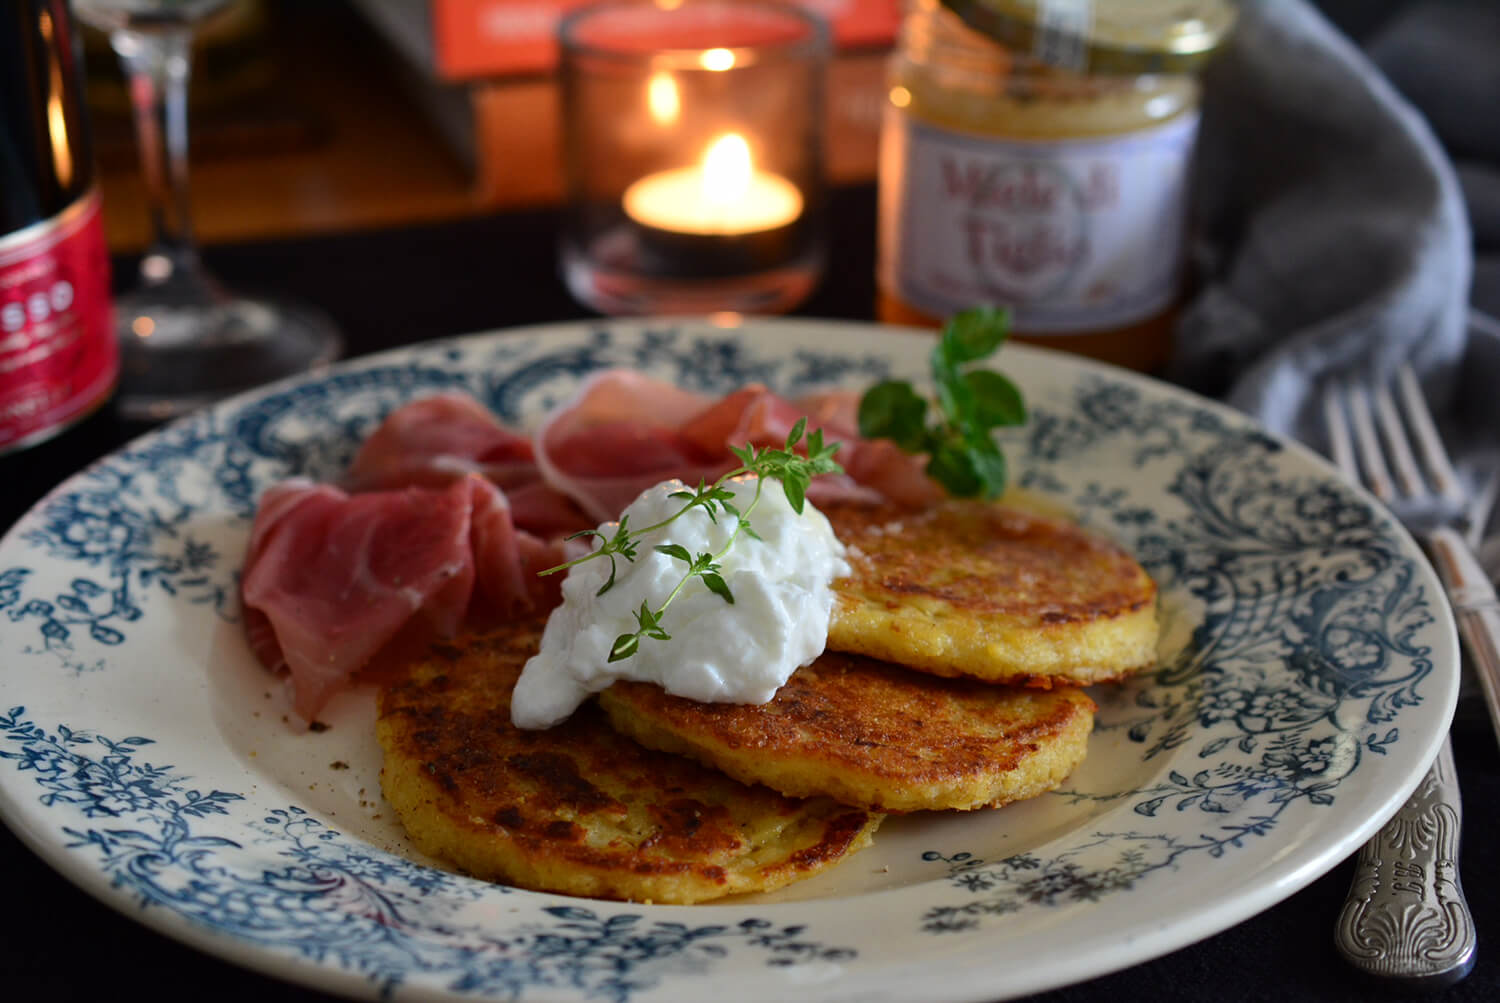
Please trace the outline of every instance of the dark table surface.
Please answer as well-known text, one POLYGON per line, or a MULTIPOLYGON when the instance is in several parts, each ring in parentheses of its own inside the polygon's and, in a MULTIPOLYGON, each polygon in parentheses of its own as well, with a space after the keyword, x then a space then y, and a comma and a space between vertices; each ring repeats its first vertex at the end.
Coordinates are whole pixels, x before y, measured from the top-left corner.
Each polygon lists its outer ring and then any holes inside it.
MULTIPOLYGON (((554 272, 555 214, 537 211, 425 227, 210 249, 208 264, 233 286, 272 288, 324 308, 344 331, 353 355, 440 336, 588 316, 568 295, 554 272)), ((248 972, 173 942, 88 897, 44 865, 7 830, 0 827, 0 866, 6 903, 0 910, 0 998, 7 1000, 116 1000, 147 994, 158 1001, 315 1001, 330 997, 248 972)), ((1359 981, 1335 956, 1330 933, 1351 875, 1347 862, 1296 894, 1246 922, 1151 962, 1037 997, 1047 1003, 1152 1000, 1362 1000, 1403 996, 1359 981)), ((1453 737, 1465 801, 1462 879, 1480 931, 1478 965, 1465 982, 1424 997, 1441 1002, 1500 999, 1500 959, 1490 935, 1500 929, 1500 870, 1488 860, 1489 841, 1500 826, 1500 752, 1483 712, 1463 707, 1453 737)), ((54 484, 138 432, 105 411, 50 443, 0 460, 0 529, 7 528, 54 484)), ((859 187, 835 193, 836 264, 800 314, 866 320, 873 312, 874 191, 859 187)), ((131 277, 133 262, 117 262, 117 285, 131 277)), ((0 705, 4 705, 5 676, 0 669, 0 705)))

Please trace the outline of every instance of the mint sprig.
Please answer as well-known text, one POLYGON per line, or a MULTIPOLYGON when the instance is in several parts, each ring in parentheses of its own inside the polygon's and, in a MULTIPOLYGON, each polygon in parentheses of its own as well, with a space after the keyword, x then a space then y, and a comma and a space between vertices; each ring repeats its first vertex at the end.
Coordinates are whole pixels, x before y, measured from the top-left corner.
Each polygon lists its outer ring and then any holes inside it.
POLYGON ((633 563, 642 537, 667 527, 691 510, 700 507, 715 524, 721 511, 737 518, 737 524, 718 553, 703 552, 695 555, 681 545, 667 542, 652 549, 687 565, 684 574, 659 607, 653 610, 645 600, 634 614, 638 629, 615 638, 607 661, 614 662, 634 656, 644 638, 670 642, 672 636, 661 626, 664 613, 688 582, 698 577, 709 590, 731 605, 735 600, 719 565, 741 534, 759 540, 749 518, 759 502, 765 479, 779 480, 789 504, 799 516, 804 510, 806 492, 813 477, 843 471, 833 457, 840 447, 839 443, 824 444, 821 429, 806 436, 805 456, 794 451, 806 432, 806 417, 796 423, 781 448, 729 447, 741 464, 707 485, 702 479, 695 490, 674 491, 668 497, 685 501, 683 507, 669 517, 639 531, 631 531, 624 515, 611 534, 589 529, 573 534, 569 539, 592 537, 600 541, 596 550, 576 559, 540 572, 540 576, 553 574, 590 560, 605 558, 610 561, 610 576, 595 594, 602 596, 616 584, 617 557, 633 563), (730 479, 748 474, 757 477, 755 493, 742 513, 736 505, 734 493, 724 485, 730 479))
POLYGON ((996 353, 1008 337, 1011 316, 1005 309, 982 307, 963 312, 948 320, 929 360, 937 398, 937 417, 929 423, 929 404, 907 381, 885 381, 870 388, 861 399, 858 415, 860 434, 866 438, 888 438, 909 454, 927 454, 926 473, 955 497, 997 497, 1005 490, 1008 474, 1005 459, 991 431, 997 427, 1020 425, 1026 421, 1026 410, 1020 390, 1004 375, 989 369, 967 367, 996 353))

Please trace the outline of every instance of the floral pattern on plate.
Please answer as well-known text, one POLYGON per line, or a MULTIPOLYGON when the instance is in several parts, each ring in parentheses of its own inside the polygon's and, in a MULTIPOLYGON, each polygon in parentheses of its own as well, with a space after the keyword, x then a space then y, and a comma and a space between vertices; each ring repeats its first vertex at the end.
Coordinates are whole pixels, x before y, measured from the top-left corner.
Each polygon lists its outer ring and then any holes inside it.
MULTIPOLYGON (((926 346, 919 336, 858 325, 764 320, 729 329, 697 324, 600 322, 437 342, 363 360, 230 402, 149 436, 81 473, 51 494, 0 543, 0 617, 12 675, 0 724, 0 810, 42 836, 47 860, 96 894, 136 902, 142 919, 233 959, 352 996, 438 992, 464 998, 698 999, 709 984, 727 1000, 795 992, 802 998, 906 998, 937 971, 922 945, 942 940, 944 989, 951 999, 992 998, 1056 985, 1160 954, 1261 909, 1343 859, 1416 782, 1440 739, 1456 695, 1455 638, 1441 594, 1410 540, 1363 497, 1298 448, 1273 439, 1229 411, 1140 377, 1033 350, 1008 348, 998 361, 1027 391, 1033 417, 1004 438, 1017 483, 1131 547, 1161 585, 1164 630, 1158 669, 1121 687, 1105 688, 1089 758, 1062 790, 1030 804, 956 820, 916 820, 839 869, 851 875, 797 896, 680 909, 568 899, 487 885, 429 867, 392 838, 382 846, 378 795, 299 797, 305 783, 281 749, 314 739, 285 737, 274 696, 239 643, 235 594, 240 550, 259 491, 287 474, 333 477, 384 413, 428 391, 463 388, 515 424, 533 420, 599 368, 628 365, 709 393, 757 380, 787 393, 896 376, 922 379, 926 346), (1066 953, 1044 936, 1057 920, 1071 924, 1066 953), (1155 918, 1150 936, 1137 929, 1143 911, 1155 918)), ((354 714, 340 736, 365 779, 375 775, 354 714)))

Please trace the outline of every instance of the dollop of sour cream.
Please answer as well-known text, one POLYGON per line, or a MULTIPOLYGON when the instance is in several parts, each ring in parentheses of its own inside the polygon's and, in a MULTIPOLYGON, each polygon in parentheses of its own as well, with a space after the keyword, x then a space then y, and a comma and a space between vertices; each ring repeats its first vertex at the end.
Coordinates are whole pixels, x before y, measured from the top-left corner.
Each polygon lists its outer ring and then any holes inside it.
MULTIPOLYGON (((694 555, 721 552, 739 520, 720 510, 715 521, 699 506, 664 528, 640 537, 635 562, 616 557, 616 583, 600 597, 597 593, 610 574, 608 558, 589 560, 571 568, 562 586, 563 601, 546 624, 539 653, 527 661, 512 694, 512 722, 519 728, 548 728, 569 717, 587 697, 622 679, 650 682, 696 702, 767 703, 797 668, 814 660, 825 648, 833 601, 832 580, 850 573, 843 551, 825 516, 809 503, 800 515, 792 508, 779 481, 767 480, 749 521, 759 539, 742 532, 721 560, 721 574, 735 599, 732 605, 710 591, 700 578, 692 577, 667 609, 661 624, 672 640, 642 639, 635 655, 612 663, 607 659, 617 637, 637 631, 636 613, 644 602, 658 610, 688 568, 683 562, 653 548, 673 542, 694 555)), ((680 511, 685 500, 669 497, 686 486, 672 479, 644 491, 624 512, 630 527, 648 528, 680 511)), ((756 478, 749 475, 726 482, 739 512, 746 512, 756 492, 756 478)), ((606 537, 614 534, 614 522, 598 527, 606 537)))

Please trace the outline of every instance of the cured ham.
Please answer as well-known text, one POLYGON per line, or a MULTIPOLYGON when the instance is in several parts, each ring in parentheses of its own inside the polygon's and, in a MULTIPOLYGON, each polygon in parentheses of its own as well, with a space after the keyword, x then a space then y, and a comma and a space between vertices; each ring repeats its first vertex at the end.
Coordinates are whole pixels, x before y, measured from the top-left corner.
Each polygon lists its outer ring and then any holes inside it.
POLYGON ((361 446, 341 481, 346 489, 355 492, 419 486, 445 486, 456 478, 475 472, 505 489, 537 478, 530 436, 504 428, 486 408, 469 396, 450 392, 429 397, 406 405, 391 413, 361 446))
POLYGON ((709 405, 708 399, 626 370, 604 372, 590 379, 572 404, 554 411, 537 430, 535 441, 538 466, 549 485, 570 497, 597 522, 614 519, 640 492, 670 476, 695 484, 700 478, 711 479, 728 469, 732 458, 724 449, 714 450, 682 429, 709 405))
POLYGON ((530 436, 506 428, 486 408, 469 396, 452 391, 415 401, 392 412, 362 445, 340 483, 351 492, 397 489, 416 486, 442 487, 459 478, 475 473, 504 490, 516 523, 545 538, 592 527, 594 523, 567 497, 541 479, 530 436))
POLYGON ((629 371, 608 371, 591 379, 572 403, 554 412, 538 430, 535 441, 537 463, 547 481, 598 521, 611 520, 645 489, 672 476, 691 484, 718 477, 737 464, 727 447, 753 443, 760 446, 781 446, 797 420, 808 415, 810 428, 823 428, 825 439, 844 443, 837 457, 848 473, 843 477, 818 477, 808 492, 815 504, 844 499, 889 500, 912 509, 939 501, 942 491, 923 474, 921 458, 906 455, 891 443, 860 439, 857 426, 858 395, 852 392, 828 392, 788 400, 760 386, 745 387, 717 401, 629 371))
POLYGON ((537 572, 565 560, 562 536, 593 524, 572 501, 546 484, 534 462, 531 438, 505 428, 475 400, 456 394, 443 394, 412 403, 393 412, 362 445, 338 487, 295 479, 273 487, 262 497, 252 529, 241 586, 246 637, 258 659, 271 670, 290 672, 296 712, 310 721, 336 690, 403 638, 420 639, 452 635, 465 625, 482 627, 550 608, 558 601, 559 579, 537 577, 537 572))
POLYGON ((290 674, 296 711, 309 722, 352 675, 408 642, 527 616, 556 605, 562 575, 539 578, 537 573, 581 552, 583 544, 565 542, 566 535, 612 519, 645 489, 672 476, 690 483, 714 479, 737 464, 729 445, 781 446, 800 417, 844 444, 837 457, 848 473, 816 478, 808 492, 815 504, 854 498, 921 507, 938 500, 941 491, 922 474, 921 462, 887 443, 857 437, 857 394, 839 391, 790 400, 753 385, 716 400, 629 372, 613 371, 592 378, 573 402, 549 415, 533 438, 505 427, 478 402, 459 394, 440 394, 395 410, 364 442, 338 486, 293 479, 271 488, 261 500, 251 532, 241 586, 246 637, 261 663, 290 674))
POLYGON ((438 633, 455 629, 472 594, 475 567, 470 548, 472 508, 468 483, 458 482, 448 491, 413 489, 351 496, 331 486, 295 482, 273 487, 252 531, 252 548, 241 583, 243 604, 258 614, 255 640, 262 662, 285 665, 292 674, 297 712, 310 721, 334 690, 365 664, 414 617, 422 614, 438 633))
POLYGON ((474 475, 451 481, 447 488, 411 488, 351 495, 336 487, 293 480, 271 488, 257 513, 241 587, 248 641, 263 664, 291 672, 297 712, 310 721, 336 690, 404 630, 437 637, 452 636, 464 623, 498 623, 554 604, 558 585, 535 572, 563 560, 561 544, 548 544, 515 529, 503 495, 494 485, 474 475))

